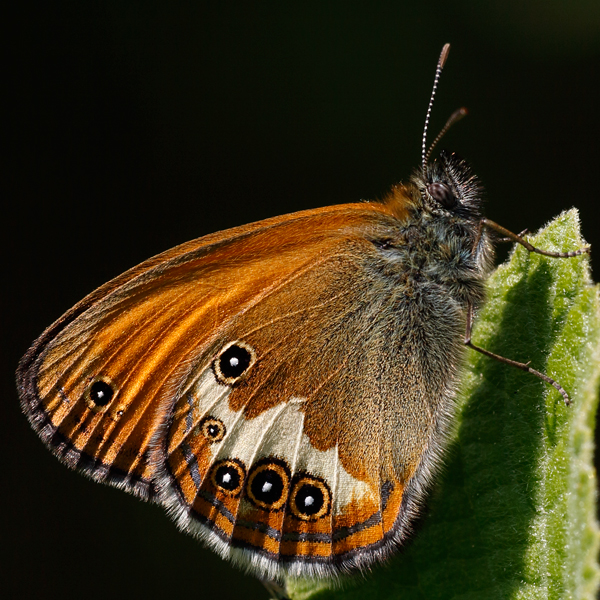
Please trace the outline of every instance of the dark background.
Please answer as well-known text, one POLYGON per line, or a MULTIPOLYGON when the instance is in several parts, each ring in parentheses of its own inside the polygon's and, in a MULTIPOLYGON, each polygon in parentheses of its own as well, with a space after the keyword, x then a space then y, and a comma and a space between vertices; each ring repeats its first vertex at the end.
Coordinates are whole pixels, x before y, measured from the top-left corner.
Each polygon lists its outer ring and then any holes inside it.
POLYGON ((419 162, 422 127, 438 55, 444 41, 453 45, 434 111, 433 135, 453 110, 466 104, 471 115, 449 133, 442 146, 455 150, 470 161, 488 189, 487 215, 513 230, 536 229, 562 210, 576 205, 581 211, 584 235, 600 249, 597 224, 599 115, 600 3, 593 1, 481 1, 364 3, 342 2, 172 3, 107 1, 20 3, 19 13, 5 20, 4 43, 9 59, 3 96, 9 103, 1 119, 7 151, 3 179, 7 187, 2 221, 5 275, 2 297, 2 538, 6 555, 0 564, 2 588, 8 597, 34 598, 179 597, 267 597, 258 582, 234 569, 176 529, 163 512, 117 490, 95 484, 61 466, 42 445, 21 415, 12 376, 19 358, 44 328, 94 288, 153 254, 206 233, 287 212, 381 196, 392 183, 407 177, 419 162))

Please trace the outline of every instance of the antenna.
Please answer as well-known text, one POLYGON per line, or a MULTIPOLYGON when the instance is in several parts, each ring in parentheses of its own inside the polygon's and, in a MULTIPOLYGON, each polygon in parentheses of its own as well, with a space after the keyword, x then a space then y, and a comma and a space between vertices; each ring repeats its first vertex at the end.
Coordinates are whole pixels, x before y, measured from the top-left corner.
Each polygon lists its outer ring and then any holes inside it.
POLYGON ((462 119, 462 118, 468 114, 466 107, 461 107, 454 112, 449 118, 444 126, 430 146, 423 160, 423 164, 426 165, 432 152, 434 148, 451 126, 462 119))
POLYGON ((422 168, 425 175, 427 166, 426 159, 428 158, 429 154, 426 147, 427 141, 427 135, 431 112, 439 80, 450 50, 450 44, 446 43, 443 47, 437 64, 433 87, 427 111, 423 133, 422 146, 422 168))

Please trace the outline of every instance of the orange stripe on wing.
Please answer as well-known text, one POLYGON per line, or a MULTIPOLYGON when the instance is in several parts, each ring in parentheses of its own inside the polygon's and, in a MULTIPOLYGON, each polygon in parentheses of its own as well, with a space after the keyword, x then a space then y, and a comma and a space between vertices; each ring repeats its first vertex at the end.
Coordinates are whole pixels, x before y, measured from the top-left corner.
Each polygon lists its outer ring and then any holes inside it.
POLYGON ((281 542, 280 549, 280 553, 282 557, 304 556, 329 557, 331 556, 331 543, 315 541, 299 541, 285 540, 281 542))
POLYGON ((255 548, 259 548, 276 555, 280 553, 280 545, 278 540, 274 539, 260 530, 250 526, 250 527, 244 525, 237 522, 233 531, 232 538, 233 542, 242 542, 246 544, 249 544, 255 548))
POLYGON ((209 522, 211 529, 217 528, 230 539, 233 530, 233 524, 230 519, 214 506, 214 504, 202 496, 198 496, 195 501, 193 507, 194 512, 204 517, 209 522))
POLYGON ((342 538, 333 542, 333 551, 336 556, 358 548, 363 548, 379 541, 382 539, 380 522, 376 522, 375 524, 362 530, 342 538))
POLYGON ((314 554, 317 556, 326 557, 331 556, 332 552, 331 535, 332 537, 331 520, 329 512, 322 517, 314 521, 306 521, 298 519, 288 512, 284 521, 281 548, 281 552, 282 556, 302 555, 304 556, 314 554))

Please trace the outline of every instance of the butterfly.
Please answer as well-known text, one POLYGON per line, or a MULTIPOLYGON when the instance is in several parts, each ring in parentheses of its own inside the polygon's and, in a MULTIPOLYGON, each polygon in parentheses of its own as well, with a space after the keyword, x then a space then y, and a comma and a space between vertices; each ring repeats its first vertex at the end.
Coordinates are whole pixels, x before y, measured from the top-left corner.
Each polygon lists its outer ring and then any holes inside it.
POLYGON ((450 125, 465 114, 457 110, 427 151, 427 128, 439 77, 448 54, 447 44, 440 55, 423 135, 422 164, 408 183, 395 185, 384 200, 332 206, 277 217, 202 237, 149 259, 91 293, 46 330, 23 357, 17 375, 23 409, 39 436, 61 461, 100 482, 107 483, 164 506, 182 529, 196 536, 226 558, 267 580, 281 580, 284 574, 331 578, 381 561, 406 541, 437 471, 452 418, 465 345, 529 371, 551 383, 569 399, 558 383, 527 365, 508 361, 470 343, 474 310, 483 303, 485 282, 492 266, 494 230, 536 252, 563 257, 574 256, 588 249, 563 254, 545 253, 481 215, 481 186, 468 165, 454 154, 442 153, 430 163, 431 150, 450 125))

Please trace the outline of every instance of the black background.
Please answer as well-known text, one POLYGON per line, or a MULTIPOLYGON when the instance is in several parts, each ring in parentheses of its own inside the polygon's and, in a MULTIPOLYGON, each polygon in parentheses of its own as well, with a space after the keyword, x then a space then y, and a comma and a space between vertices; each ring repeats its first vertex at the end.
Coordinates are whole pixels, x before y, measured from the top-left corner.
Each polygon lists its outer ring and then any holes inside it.
POLYGON ((3 235, 5 271, 2 318, 2 541, 11 558, 0 561, 2 589, 22 598, 104 598, 118 594, 145 598, 218 595, 222 598, 266 598, 259 583, 229 566, 176 529, 161 510, 68 471, 47 452, 20 412, 12 374, 19 358, 42 330, 88 292, 149 256, 206 233, 287 212, 381 196, 391 184, 408 176, 419 161, 422 126, 438 54, 445 41, 453 46, 435 106, 432 130, 438 130, 452 110, 466 104, 471 115, 449 133, 442 146, 459 152, 472 163, 488 190, 487 215, 513 230, 536 229, 560 211, 575 205, 581 210, 584 235, 600 249, 597 224, 599 115, 600 3, 593 1, 481 1, 364 3, 344 2, 172 3, 108 1, 20 3, 19 14, 5 20, 4 43, 9 59, 3 96, 9 102, 2 119, 5 136, 3 235))

